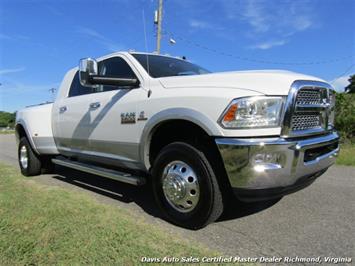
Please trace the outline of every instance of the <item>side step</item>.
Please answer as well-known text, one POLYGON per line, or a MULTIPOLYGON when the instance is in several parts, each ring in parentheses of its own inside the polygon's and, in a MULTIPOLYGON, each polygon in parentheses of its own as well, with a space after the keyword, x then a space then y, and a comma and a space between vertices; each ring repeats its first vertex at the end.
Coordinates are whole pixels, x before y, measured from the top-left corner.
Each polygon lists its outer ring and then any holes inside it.
POLYGON ((72 161, 66 159, 62 159, 56 158, 51 161, 55 164, 74 169, 84 172, 92 174, 101 176, 119 181, 130 184, 135 185, 144 185, 146 182, 145 178, 143 177, 134 176, 128 173, 121 172, 110 169, 108 169, 101 167, 95 166, 88 164, 80 162, 72 161))

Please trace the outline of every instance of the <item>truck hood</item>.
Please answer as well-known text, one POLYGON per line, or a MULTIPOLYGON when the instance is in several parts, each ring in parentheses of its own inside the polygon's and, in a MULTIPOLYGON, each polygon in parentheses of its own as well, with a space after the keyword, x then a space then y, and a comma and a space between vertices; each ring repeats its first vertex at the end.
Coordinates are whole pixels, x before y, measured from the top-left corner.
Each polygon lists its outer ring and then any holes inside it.
POLYGON ((200 87, 209 88, 231 88, 256 91, 256 92, 267 95, 287 95, 289 92, 291 84, 296 80, 309 80, 326 82, 325 81, 315 77, 293 72, 280 70, 256 70, 252 71, 242 71, 224 72, 187 76, 179 76, 159 78, 160 83, 167 89, 180 88, 196 88, 200 87))

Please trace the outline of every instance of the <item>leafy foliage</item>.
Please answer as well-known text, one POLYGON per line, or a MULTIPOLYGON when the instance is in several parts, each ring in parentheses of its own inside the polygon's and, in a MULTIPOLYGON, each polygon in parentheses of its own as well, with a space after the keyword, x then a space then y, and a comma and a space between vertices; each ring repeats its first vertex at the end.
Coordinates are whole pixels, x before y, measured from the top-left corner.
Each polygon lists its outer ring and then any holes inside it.
POLYGON ((345 141, 355 142, 355 94, 349 94, 339 93, 336 95, 335 122, 335 127, 340 133, 342 137, 345 141))
POLYGON ((355 166, 355 143, 351 144, 347 143, 348 144, 342 144, 340 148, 340 152, 336 161, 336 163, 340 165, 355 166))
POLYGON ((16 115, 16 113, 12 113, 1 111, 0 112, 0 127, 9 127, 13 128, 14 126, 16 115))
POLYGON ((345 91, 348 93, 355 93, 355 74, 353 75, 351 75, 349 79, 350 84, 345 88, 345 91))

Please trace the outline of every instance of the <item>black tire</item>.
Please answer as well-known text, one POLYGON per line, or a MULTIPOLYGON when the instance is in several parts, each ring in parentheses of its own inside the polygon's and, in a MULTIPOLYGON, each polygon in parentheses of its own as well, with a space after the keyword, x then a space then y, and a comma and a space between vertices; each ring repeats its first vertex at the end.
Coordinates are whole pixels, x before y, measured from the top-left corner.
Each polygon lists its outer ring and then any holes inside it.
POLYGON ((51 174, 55 173, 55 165, 51 160, 55 157, 47 155, 43 155, 40 157, 41 165, 41 173, 44 174, 51 174))
POLYGON ((41 173, 41 161, 39 157, 33 150, 31 146, 26 137, 22 137, 24 138, 21 138, 18 146, 18 159, 21 172, 24 176, 31 176, 40 175, 41 173), (21 152, 27 155, 27 166, 26 164, 21 162, 21 152))
POLYGON ((193 229, 199 229, 213 222, 219 218, 223 211, 223 205, 222 194, 214 172, 204 153, 191 145, 183 142, 175 142, 164 147, 158 155, 153 165, 152 174, 153 177, 152 182, 155 199, 158 205, 167 219, 173 223, 186 228, 193 229), (196 174, 199 187, 199 200, 191 211, 182 212, 174 207, 172 205, 164 194, 163 187, 163 175, 164 169, 175 161, 180 161, 187 164, 196 174))

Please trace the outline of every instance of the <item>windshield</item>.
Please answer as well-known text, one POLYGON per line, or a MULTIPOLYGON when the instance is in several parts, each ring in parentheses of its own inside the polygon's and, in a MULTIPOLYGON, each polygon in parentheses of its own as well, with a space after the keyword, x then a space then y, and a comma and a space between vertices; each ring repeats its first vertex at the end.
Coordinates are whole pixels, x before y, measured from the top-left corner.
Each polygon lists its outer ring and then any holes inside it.
POLYGON ((174 76, 197 75, 203 74, 210 73, 208 70, 204 69, 199 66, 183 60, 169 57, 156 55, 138 54, 131 54, 144 68, 152 77, 156 78, 174 76), (147 66, 148 64, 149 61, 149 72, 147 66))

